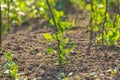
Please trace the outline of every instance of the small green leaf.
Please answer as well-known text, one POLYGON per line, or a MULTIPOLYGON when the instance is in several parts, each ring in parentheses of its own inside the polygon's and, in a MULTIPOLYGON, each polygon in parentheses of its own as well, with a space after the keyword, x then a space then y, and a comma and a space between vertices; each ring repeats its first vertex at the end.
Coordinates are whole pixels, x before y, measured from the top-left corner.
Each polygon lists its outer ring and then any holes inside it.
POLYGON ((12 61, 12 53, 10 52, 6 52, 4 55, 5 59, 8 61, 12 61))
POLYGON ((61 34, 55 33, 54 36, 56 40, 60 40, 61 42, 62 38, 61 36, 63 35, 61 34))
POLYGON ((60 73, 55 77, 59 80, 61 80, 63 76, 64 77, 65 77, 65 73, 63 72, 60 73))
POLYGON ((45 33, 44 35, 43 33, 43 36, 48 42, 52 42, 53 41, 52 37, 49 33, 45 33))
POLYGON ((69 38, 65 38, 64 42, 65 40, 65 44, 67 44, 69 40, 69 38))
POLYGON ((54 25, 54 23, 52 19, 50 19, 49 22, 53 27, 54 25))
POLYGON ((114 76, 117 72, 115 68, 115 71, 113 68, 111 71, 112 76, 113 74, 114 76))
POLYGON ((70 42, 69 45, 70 47, 74 47, 75 45, 75 43, 74 42, 70 42))
POLYGON ((4 64, 3 67, 4 69, 8 69, 10 64, 8 62, 4 64))
POLYGON ((57 52, 52 48, 48 48, 48 50, 46 50, 50 53, 52 53, 57 52))
POLYGON ((71 24, 72 28, 75 24, 75 21, 73 20, 71 24))
POLYGON ((15 63, 11 61, 7 61, 3 66, 4 69, 10 69, 10 65, 12 64, 16 64, 15 63))
POLYGON ((92 77, 97 78, 99 76, 94 72, 90 74, 92 77))

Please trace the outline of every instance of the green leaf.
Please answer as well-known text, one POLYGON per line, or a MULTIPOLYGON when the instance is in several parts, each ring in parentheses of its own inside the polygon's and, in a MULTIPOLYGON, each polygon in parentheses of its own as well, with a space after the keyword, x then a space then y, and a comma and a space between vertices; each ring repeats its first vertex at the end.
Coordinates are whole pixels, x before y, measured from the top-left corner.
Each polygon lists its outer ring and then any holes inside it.
POLYGON ((8 62, 4 64, 3 67, 4 69, 8 69, 10 64, 8 62))
POLYGON ((64 42, 66 43, 64 44, 67 44, 69 40, 69 38, 65 38, 64 42))
POLYGON ((20 9, 24 11, 26 7, 26 6, 24 1, 20 1, 22 2, 19 2, 19 5, 20 9))
POLYGON ((49 22, 53 27, 54 25, 54 23, 52 19, 50 19, 49 22))
POLYGON ((4 69, 10 69, 10 65, 12 64, 16 64, 14 62, 10 61, 6 62, 3 66, 4 69))
POLYGON ((54 53, 56 51, 52 48, 48 48, 48 50, 46 50, 50 53, 54 53))
POLYGON ((60 73, 55 77, 59 80, 61 80, 63 76, 64 77, 65 77, 65 73, 63 72, 60 73))
POLYGON ((70 47, 74 47, 75 45, 75 43, 74 42, 70 42, 69 45, 70 47))
POLYGON ((8 61, 12 61, 12 53, 10 52, 6 52, 4 55, 5 59, 8 61))
POLYGON ((75 21, 73 20, 71 24, 72 28, 75 24, 75 21))
POLYGON ((56 40, 60 40, 61 42, 62 38, 62 33, 58 34, 59 33, 54 33, 54 36, 56 40))
POLYGON ((91 9, 91 5, 89 3, 86 7, 86 9, 90 11, 91 9))
POLYGON ((118 40, 120 36, 120 32, 118 31, 116 31, 115 41, 116 40, 118 40))
POLYGON ((52 37, 49 33, 45 33, 44 35, 43 33, 43 36, 48 42, 52 42, 53 41, 52 37))

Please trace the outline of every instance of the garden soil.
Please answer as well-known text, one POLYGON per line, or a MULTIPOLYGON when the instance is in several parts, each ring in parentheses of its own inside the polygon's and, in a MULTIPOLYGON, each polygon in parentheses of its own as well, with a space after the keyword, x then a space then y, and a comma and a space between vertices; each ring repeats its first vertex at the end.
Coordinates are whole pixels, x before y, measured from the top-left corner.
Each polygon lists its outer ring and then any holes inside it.
POLYGON ((59 77, 64 80, 75 80, 120 80, 120 75, 119 71, 120 63, 120 45, 109 47, 105 46, 104 48, 100 47, 96 42, 94 38, 90 40, 89 37, 89 33, 88 29, 89 23, 89 18, 87 12, 82 13, 82 12, 77 11, 79 12, 68 14, 68 20, 70 21, 75 20, 75 26, 67 31, 66 36, 69 37, 69 41, 74 41, 75 43, 75 48, 74 48, 72 53, 68 56, 66 56, 68 60, 67 64, 62 66, 58 66, 57 59, 57 54, 55 53, 48 53, 46 49, 50 47, 57 48, 57 42, 55 41, 52 43, 48 42, 44 39, 42 35, 45 33, 49 33, 53 34, 54 32, 53 28, 45 21, 41 18, 33 19, 31 19, 25 22, 20 26, 16 26, 7 33, 9 34, 3 35, 2 47, 2 51, 0 54, 0 80, 15 80, 11 78, 10 77, 10 76, 4 73, 5 71, 2 66, 4 65, 5 61, 4 57, 3 56, 4 53, 9 51, 13 53, 14 54, 13 59, 14 62, 18 65, 19 65, 19 73, 24 73, 19 76, 23 78, 27 77, 30 80, 58 80, 59 77), (109 70, 117 69, 117 73, 114 74, 114 72, 109 70), (68 77, 69 79, 66 78, 68 77))

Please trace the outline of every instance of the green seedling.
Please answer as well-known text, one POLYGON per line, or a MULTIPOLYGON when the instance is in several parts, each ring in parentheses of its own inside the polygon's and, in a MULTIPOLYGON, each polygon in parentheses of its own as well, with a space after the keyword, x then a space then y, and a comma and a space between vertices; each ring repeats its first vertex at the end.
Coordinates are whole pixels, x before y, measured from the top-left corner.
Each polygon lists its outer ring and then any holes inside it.
POLYGON ((117 31, 114 27, 114 29, 112 29, 109 31, 104 35, 105 37, 106 42, 108 45, 109 46, 116 45, 117 44, 117 40, 118 40, 120 35, 118 29, 117 31))
MULTIPOLYGON (((111 45, 116 45, 118 40, 120 37, 119 26, 120 24, 119 19, 119 15, 118 15, 115 13, 114 12, 115 17, 115 21, 113 16, 112 18, 112 16, 109 12, 108 9, 109 11, 109 5, 110 7, 111 8, 110 4, 111 6, 111 1, 107 0, 100 0, 102 1, 96 0, 92 0, 92 4, 93 2, 92 7, 94 9, 90 9, 92 10, 91 12, 92 24, 91 22, 92 26, 91 28, 90 26, 90 30, 96 33, 96 39, 99 44, 103 46, 104 45, 113 46, 111 45)), ((114 3, 117 1, 113 1, 114 3)))
POLYGON ((23 79, 20 78, 20 75, 24 74, 22 73, 18 73, 19 67, 15 62, 13 62, 12 58, 13 60, 13 54, 11 52, 7 52, 4 54, 4 58, 6 59, 5 65, 4 63, 3 68, 7 71, 3 72, 6 74, 10 74, 8 75, 13 78, 15 80, 27 80, 27 77, 23 79))
POLYGON ((54 9, 52 13, 52 11, 50 7, 48 0, 47 3, 52 15, 52 18, 50 19, 50 23, 53 27, 54 25, 56 30, 55 33, 52 35, 51 35, 48 33, 43 34, 43 37, 49 42, 53 42, 53 38, 54 39, 59 43, 57 45, 58 49, 56 50, 52 48, 50 48, 49 47, 48 52, 53 53, 53 52, 57 52, 58 56, 58 64, 61 65, 65 64, 67 60, 65 56, 67 55, 65 54, 69 54, 72 50, 75 44, 76 43, 72 42, 69 43, 69 38, 67 37, 63 37, 68 29, 69 29, 74 25, 74 21, 71 23, 70 23, 67 21, 63 20, 64 15, 65 16, 63 11, 58 11, 54 9), (68 44, 70 45, 65 45, 67 44, 70 43, 68 44))
POLYGON ((10 74, 8 75, 13 78, 15 80, 27 80, 27 77, 23 79, 20 78, 20 75, 24 73, 18 73, 19 67, 15 62, 13 62, 12 58, 13 60, 13 54, 10 52, 6 52, 4 55, 4 57, 6 61, 4 65, 3 64, 3 68, 7 71, 3 72, 6 74, 10 74))
POLYGON ((61 79, 65 77, 65 74, 66 73, 62 72, 60 73, 55 77, 59 80, 63 80, 61 79))
POLYGON ((13 56, 11 52, 8 52, 4 54, 4 56, 6 60, 6 62, 3 67, 4 67, 5 70, 6 68, 6 72, 4 73, 9 73, 9 75, 15 79, 19 79, 18 70, 19 69, 17 64, 12 61, 13 57, 11 56, 13 56))

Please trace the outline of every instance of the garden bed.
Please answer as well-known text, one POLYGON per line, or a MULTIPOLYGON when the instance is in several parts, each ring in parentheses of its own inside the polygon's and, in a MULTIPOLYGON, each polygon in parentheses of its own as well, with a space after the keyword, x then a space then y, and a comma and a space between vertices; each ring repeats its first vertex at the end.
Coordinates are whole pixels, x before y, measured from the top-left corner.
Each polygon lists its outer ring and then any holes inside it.
POLYGON ((68 62, 67 64, 62 66, 58 66, 57 59, 57 54, 51 54, 47 52, 47 48, 50 47, 56 47, 56 41, 52 44, 46 41, 43 37, 43 33, 48 33, 46 32, 52 33, 52 28, 47 25, 47 27, 42 27, 47 23, 43 20, 39 18, 32 21, 29 21, 24 24, 20 27, 18 27, 19 29, 12 30, 9 34, 3 36, 3 44, 2 51, 0 54, 0 79, 3 80, 12 80, 10 77, 3 73, 6 71, 2 68, 2 65, 4 65, 5 61, 3 57, 3 54, 8 51, 12 52, 14 54, 13 59, 14 62, 19 65, 19 73, 24 73, 20 76, 22 77, 26 77, 30 80, 36 79, 37 80, 57 80, 61 73, 61 78, 64 79, 68 77, 69 79, 67 80, 120 80, 120 75, 119 71, 120 63, 120 45, 115 46, 111 47, 106 47, 102 48, 96 43, 95 39, 92 39, 90 45, 89 42, 89 38, 88 34, 89 34, 88 28, 87 28, 89 24, 87 14, 79 14, 79 12, 75 13, 77 14, 69 14, 69 19, 71 22, 71 19, 75 19, 76 24, 75 27, 67 31, 67 35, 71 40, 75 42, 75 48, 73 49, 74 53, 67 57, 68 58, 68 62), (116 74, 110 72, 113 72, 109 69, 114 69, 118 70, 116 74))

